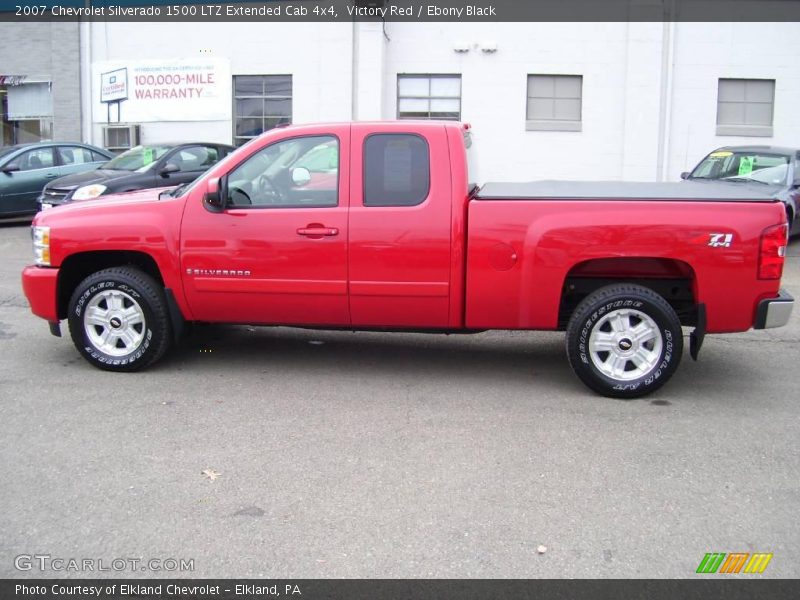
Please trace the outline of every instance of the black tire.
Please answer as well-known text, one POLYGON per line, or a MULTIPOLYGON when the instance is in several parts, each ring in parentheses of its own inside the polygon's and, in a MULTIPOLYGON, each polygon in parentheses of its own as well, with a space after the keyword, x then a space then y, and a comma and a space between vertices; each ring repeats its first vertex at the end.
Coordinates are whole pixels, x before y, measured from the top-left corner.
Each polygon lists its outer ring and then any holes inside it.
POLYGON ((76 287, 69 301, 68 310, 69 329, 74 345, 88 362, 101 369, 120 372, 128 372, 144 369, 160 359, 171 344, 171 325, 163 289, 153 278, 134 267, 115 267, 96 272, 85 279, 76 287))
POLYGON ((631 284, 615 284, 600 288, 585 298, 577 307, 571 317, 566 331, 566 349, 570 366, 585 385, 604 396, 629 399, 643 396, 660 388, 673 374, 681 359, 683 348, 682 330, 678 316, 664 298, 647 287, 631 284))

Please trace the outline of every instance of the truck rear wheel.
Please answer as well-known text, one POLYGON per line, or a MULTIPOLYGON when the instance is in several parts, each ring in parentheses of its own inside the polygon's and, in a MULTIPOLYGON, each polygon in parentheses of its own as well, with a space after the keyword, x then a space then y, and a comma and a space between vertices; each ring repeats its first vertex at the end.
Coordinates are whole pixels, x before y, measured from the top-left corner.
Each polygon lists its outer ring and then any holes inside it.
POLYGON ((672 376, 680 361, 683 348, 682 330, 678 316, 664 298, 648 288, 632 284, 616 284, 600 288, 588 296, 578 305, 569 322, 566 335, 566 349, 569 362, 576 375, 591 389, 603 395, 618 398, 633 398, 646 395, 661 387, 672 376))
POLYGON ((171 340, 169 316, 163 290, 150 276, 136 268, 128 267, 115 267, 96 272, 82 281, 72 294, 68 308, 68 320, 71 337, 77 349, 94 366, 106 370, 123 372, 140 370, 150 365, 160 358, 168 348, 171 340))

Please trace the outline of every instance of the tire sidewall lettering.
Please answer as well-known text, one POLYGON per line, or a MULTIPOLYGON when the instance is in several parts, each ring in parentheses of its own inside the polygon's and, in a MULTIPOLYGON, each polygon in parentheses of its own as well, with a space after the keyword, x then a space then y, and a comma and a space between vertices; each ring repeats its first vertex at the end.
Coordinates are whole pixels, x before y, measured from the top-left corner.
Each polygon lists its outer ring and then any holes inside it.
POLYGON ((109 356, 101 352, 91 345, 87 343, 84 347, 85 353, 94 360, 102 364, 108 364, 116 366, 121 366, 133 364, 145 356, 151 345, 153 334, 152 330, 148 328, 146 331, 145 336, 142 342, 135 352, 131 355, 119 358, 109 356))
POLYGON ((660 309, 651 303, 633 298, 618 298, 606 301, 592 310, 582 321, 577 337, 576 347, 580 368, 588 371, 593 378, 604 381, 605 385, 617 392, 632 392, 645 389, 658 384, 670 367, 674 358, 674 343, 673 332, 665 322, 660 309), (616 310, 628 308, 638 310, 646 314, 655 322, 664 341, 660 362, 654 371, 639 379, 627 382, 621 382, 608 377, 595 368, 590 359, 588 341, 597 322, 609 313, 616 310))
POLYGON ((111 280, 102 280, 91 285, 82 293, 75 303, 73 313, 80 321, 83 327, 82 316, 86 303, 98 293, 112 289, 116 289, 127 294, 138 301, 145 314, 145 322, 146 328, 143 341, 131 355, 120 357, 112 357, 96 349, 89 341, 84 334, 84 351, 88 357, 101 364, 107 364, 115 366, 123 366, 133 364, 145 357, 152 343, 153 333, 152 329, 147 326, 152 317, 147 303, 143 303, 141 294, 134 288, 122 282, 111 280))

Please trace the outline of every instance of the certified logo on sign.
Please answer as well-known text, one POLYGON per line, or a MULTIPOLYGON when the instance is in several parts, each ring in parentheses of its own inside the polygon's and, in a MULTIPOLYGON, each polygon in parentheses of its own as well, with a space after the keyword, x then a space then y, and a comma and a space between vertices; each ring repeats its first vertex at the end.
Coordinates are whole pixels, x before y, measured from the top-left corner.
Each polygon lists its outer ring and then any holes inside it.
POLYGON ((101 74, 101 102, 105 103, 116 102, 128 99, 128 94, 127 67, 101 74))

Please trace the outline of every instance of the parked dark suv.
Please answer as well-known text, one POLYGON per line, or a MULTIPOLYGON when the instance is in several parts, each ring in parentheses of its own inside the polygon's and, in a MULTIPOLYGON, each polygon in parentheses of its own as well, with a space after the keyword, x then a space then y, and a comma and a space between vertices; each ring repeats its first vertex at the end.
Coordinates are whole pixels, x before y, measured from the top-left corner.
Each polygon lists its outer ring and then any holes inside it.
POLYGON ((59 178, 46 185, 38 199, 40 211, 74 200, 87 200, 107 194, 159 187, 169 187, 191 182, 219 160, 235 149, 231 146, 222 144, 193 142, 176 144, 153 144, 137 146, 117 156, 95 170, 59 178))

